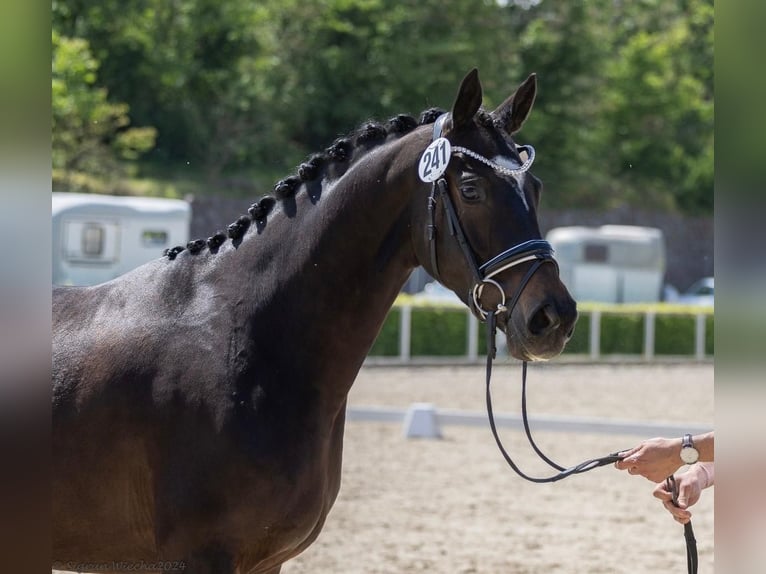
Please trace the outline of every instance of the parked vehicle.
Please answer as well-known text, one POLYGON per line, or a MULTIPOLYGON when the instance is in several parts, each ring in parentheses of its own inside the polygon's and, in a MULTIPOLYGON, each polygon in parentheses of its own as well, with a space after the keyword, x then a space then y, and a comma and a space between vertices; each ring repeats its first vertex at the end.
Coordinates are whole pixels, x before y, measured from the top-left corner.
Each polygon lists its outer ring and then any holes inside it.
POLYGON ((576 300, 613 303, 652 302, 659 301, 662 293, 666 262, 664 237, 661 230, 655 228, 624 225, 605 225, 598 227, 585 227, 577 226, 553 228, 545 238, 553 245, 563 281, 576 300))
POLYGON ((175 199, 113 196, 88 194, 52 192, 52 279, 54 284, 67 285, 92 285, 110 280, 150 260, 161 257, 163 249, 188 243, 191 217, 191 208, 188 202, 175 199))
POLYGON ((707 306, 714 306, 714 277, 704 277, 695 282, 684 292, 677 297, 676 302, 684 304, 707 306))

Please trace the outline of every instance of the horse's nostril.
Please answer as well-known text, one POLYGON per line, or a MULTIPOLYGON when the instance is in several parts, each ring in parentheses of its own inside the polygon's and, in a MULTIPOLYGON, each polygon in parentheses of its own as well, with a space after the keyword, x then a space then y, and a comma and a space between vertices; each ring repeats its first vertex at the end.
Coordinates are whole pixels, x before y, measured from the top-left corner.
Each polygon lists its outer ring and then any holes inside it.
POLYGON ((529 332, 533 335, 537 336, 545 334, 557 328, 560 324, 560 318, 554 306, 549 303, 540 307, 532 316, 529 321, 528 326, 529 332))

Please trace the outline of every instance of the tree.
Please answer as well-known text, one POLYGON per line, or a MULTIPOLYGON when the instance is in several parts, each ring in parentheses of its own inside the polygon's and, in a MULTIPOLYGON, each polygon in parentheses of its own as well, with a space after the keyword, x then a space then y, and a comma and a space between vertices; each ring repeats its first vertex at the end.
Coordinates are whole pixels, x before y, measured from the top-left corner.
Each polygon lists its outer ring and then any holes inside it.
POLYGON ((417 114, 426 107, 449 107, 460 79, 472 67, 480 68, 487 108, 495 107, 529 72, 537 72, 540 84, 534 115, 517 138, 538 148, 535 172, 546 184, 546 206, 607 208, 625 204, 707 213, 712 209, 712 20, 712 0, 589 0, 581 2, 552 2, 533 0, 320 0, 308 3, 295 0, 137 0, 127 3, 116 0, 53 0, 53 27, 62 37, 86 39, 98 66, 97 83, 107 89, 108 101, 128 103, 133 125, 157 127, 157 145, 143 161, 171 173, 175 165, 207 173, 209 186, 219 189, 231 174, 269 184, 307 156, 369 118, 383 120, 397 113, 417 114))
POLYGON ((550 207, 578 207, 601 208, 610 206, 614 199, 608 192, 610 181, 608 171, 600 164, 607 126, 602 115, 606 63, 610 55, 611 32, 606 21, 606 2, 600 0, 587 2, 544 2, 526 9, 516 6, 509 7, 517 16, 516 34, 520 37, 522 68, 536 72, 539 78, 539 91, 532 119, 519 136, 537 147, 539 158, 535 165, 535 171, 545 184, 545 204, 550 207))
POLYGON ((52 37, 52 160, 54 170, 65 178, 62 185, 71 185, 72 175, 78 173, 87 173, 109 179, 128 173, 124 161, 135 160, 154 146, 155 132, 151 127, 131 128, 127 104, 107 102, 107 89, 97 86, 98 61, 92 56, 86 40, 62 37, 54 31, 52 37))
POLYGON ((713 59, 713 6, 711 0, 688 0, 686 8, 669 17, 661 29, 644 29, 637 31, 624 43, 610 63, 610 87, 603 113, 612 129, 607 150, 613 175, 624 185, 624 201, 648 207, 683 210, 692 213, 711 213, 713 205, 713 94, 712 81, 713 59))

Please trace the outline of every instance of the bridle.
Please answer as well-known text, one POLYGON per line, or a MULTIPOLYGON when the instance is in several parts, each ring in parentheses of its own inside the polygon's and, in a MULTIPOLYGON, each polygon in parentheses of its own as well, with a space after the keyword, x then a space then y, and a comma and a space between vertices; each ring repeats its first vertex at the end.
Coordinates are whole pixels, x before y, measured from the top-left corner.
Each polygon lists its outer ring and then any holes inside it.
MULTIPOLYGON (((477 160, 504 175, 518 175, 527 171, 534 161, 534 149, 530 146, 519 146, 517 150, 526 152, 527 158, 521 166, 511 169, 500 165, 465 147, 453 146, 442 136, 443 126, 450 114, 443 114, 435 121, 431 143, 421 158, 419 173, 423 181, 432 182, 432 188, 428 200, 428 220, 426 235, 429 246, 432 273, 441 283, 437 255, 436 209, 440 199, 444 209, 450 235, 455 238, 462 252, 474 282, 468 293, 469 307, 478 320, 487 324, 486 405, 491 431, 501 453, 508 464, 521 478, 536 483, 551 483, 613 463, 625 457, 618 452, 588 460, 567 468, 558 464, 545 455, 537 445, 532 436, 527 415, 526 400, 527 361, 522 361, 522 419, 526 436, 535 453, 558 473, 545 477, 535 477, 527 475, 514 462, 500 440, 494 418, 490 386, 493 360, 496 356, 495 338, 497 315, 514 309, 524 289, 536 271, 545 263, 553 263, 558 271, 558 265, 553 255, 554 251, 550 243, 541 239, 532 239, 513 246, 491 258, 481 265, 477 264, 475 255, 468 241, 449 193, 445 173, 451 154, 459 153, 477 160), (528 262, 532 262, 508 303, 501 285, 493 278, 512 267, 528 262), (500 300, 495 309, 484 309, 481 304, 481 296, 485 286, 493 286, 500 294, 500 300), (424 166, 436 158, 441 150, 440 162, 430 164, 435 168, 435 173, 424 176, 424 166), (427 158, 430 149, 432 155, 427 158)), ((690 522, 685 528, 687 548, 687 562, 689 574, 695 574, 697 570, 696 546, 690 522)), ((675 502, 677 495, 677 486, 668 478, 668 489, 673 488, 675 502)))
POLYGON ((444 142, 448 149, 442 162, 443 171, 434 180, 428 200, 428 213, 427 238, 429 247, 432 273, 437 280, 441 281, 437 256, 436 223, 436 208, 440 199, 444 209, 450 233, 456 239, 466 261, 473 280, 473 285, 468 294, 469 306, 474 315, 482 322, 487 321, 489 316, 499 314, 513 308, 525 286, 540 266, 546 262, 551 262, 558 268, 550 243, 541 239, 532 239, 513 246, 496 255, 481 265, 477 265, 476 258, 463 229, 448 190, 448 186, 444 172, 449 161, 448 154, 462 154, 473 158, 487 165, 503 175, 518 175, 527 171, 534 161, 535 154, 533 146, 523 146, 519 148, 527 153, 527 159, 520 167, 512 169, 502 166, 467 148, 460 146, 452 146, 446 139, 441 137, 443 126, 449 115, 445 113, 438 117, 434 124, 431 148, 440 142, 444 142), (506 305, 505 293, 499 283, 492 278, 509 269, 530 261, 534 262, 522 280, 510 305, 506 305), (492 286, 500 293, 500 301, 494 310, 485 310, 481 305, 480 300, 485 286, 492 286))
MULTIPOLYGON (((553 255, 554 251, 550 243, 542 239, 532 239, 513 246, 496 255, 479 266, 476 262, 476 258, 464 232, 448 190, 448 184, 444 175, 449 159, 448 154, 459 153, 476 159, 503 175, 516 175, 526 172, 534 161, 534 149, 530 146, 519 146, 522 150, 527 152, 527 159, 520 167, 512 169, 499 165, 471 150, 460 146, 452 146, 442 136, 443 126, 450 114, 441 114, 434 124, 432 141, 421 159, 422 165, 429 150, 437 150, 443 145, 442 163, 438 166, 442 171, 432 179, 432 189, 428 199, 428 213, 427 238, 430 248, 431 267, 436 279, 440 281, 436 246, 437 242, 436 209, 439 199, 443 205, 450 234, 456 239, 472 276, 473 285, 469 291, 469 307, 480 322, 487 324, 486 402, 490 427, 498 447, 508 464, 518 475, 527 480, 538 483, 552 482, 605 465, 613 463, 623 457, 616 453, 596 459, 589 460, 569 468, 558 465, 541 452, 533 440, 529 427, 526 409, 526 384, 527 362, 523 360, 522 375, 522 415, 525 431, 530 444, 539 457, 559 473, 552 476, 541 478, 528 476, 516 465, 502 444, 497 431, 493 413, 490 388, 492 363, 496 355, 495 337, 497 314, 514 309, 524 289, 536 271, 545 263, 551 263, 558 267, 553 255), (511 299, 507 302, 502 286, 493 278, 512 267, 528 262, 533 262, 522 278, 511 299), (485 286, 493 286, 500 294, 500 300, 495 309, 483 309, 480 299, 485 286)), ((421 179, 429 180, 423 177, 421 168, 421 179)))

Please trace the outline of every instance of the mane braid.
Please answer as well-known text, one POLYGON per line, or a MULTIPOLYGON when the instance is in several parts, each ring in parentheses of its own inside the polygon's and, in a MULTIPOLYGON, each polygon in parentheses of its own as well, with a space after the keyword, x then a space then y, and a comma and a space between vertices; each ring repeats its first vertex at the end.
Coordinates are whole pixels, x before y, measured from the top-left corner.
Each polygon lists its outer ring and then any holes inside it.
POLYGON ((419 119, 419 125, 431 124, 435 122, 437 118, 446 112, 446 110, 439 108, 431 108, 422 112, 419 119))
POLYGON ((320 169, 325 165, 327 158, 321 154, 314 154, 305 162, 301 164, 298 169, 298 176, 304 181, 310 181, 316 178, 320 169))
POLYGON ((382 124, 371 121, 365 124, 359 129, 355 139, 355 144, 364 144, 383 141, 386 138, 387 134, 386 128, 382 124))
MULTIPOLYGON (((206 239, 197 239, 189 241, 185 246, 178 246, 164 250, 163 255, 172 261, 180 252, 187 251, 193 255, 200 253, 207 246, 211 253, 216 253, 227 239, 234 241, 241 240, 253 222, 264 223, 278 201, 295 195, 303 183, 318 179, 328 165, 334 163, 342 164, 353 159, 355 148, 368 148, 386 141, 389 136, 400 137, 412 131, 419 126, 431 124, 447 110, 439 108, 429 108, 421 113, 418 119, 406 114, 399 114, 382 123, 369 119, 348 136, 338 138, 322 152, 313 154, 296 168, 297 174, 291 175, 276 182, 272 195, 265 195, 249 207, 247 215, 243 215, 227 227, 226 232, 220 230, 206 239)), ((480 117, 479 121, 483 123, 487 119, 480 117)))

